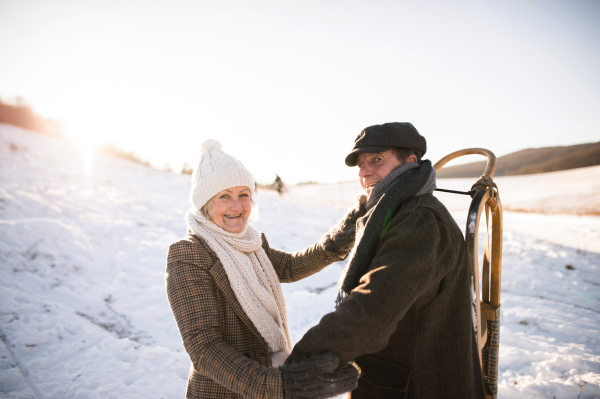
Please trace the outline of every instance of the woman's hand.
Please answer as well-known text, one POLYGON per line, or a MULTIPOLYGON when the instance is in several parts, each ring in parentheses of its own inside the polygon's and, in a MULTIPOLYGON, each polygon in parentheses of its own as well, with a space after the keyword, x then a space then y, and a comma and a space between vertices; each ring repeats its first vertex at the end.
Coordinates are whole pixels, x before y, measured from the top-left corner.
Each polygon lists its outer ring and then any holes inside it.
POLYGON ((323 244, 324 249, 344 259, 353 247, 355 241, 356 227, 356 223, 358 219, 366 214, 366 210, 367 196, 363 194, 358 196, 355 206, 351 209, 348 212, 343 219, 324 236, 321 241, 323 244))
POLYGON ((282 374, 284 389, 284 399, 323 399, 332 397, 353 390, 358 386, 357 381, 359 373, 356 367, 349 363, 339 366, 339 358, 333 353, 329 352, 320 354, 313 354, 310 358, 306 358, 294 363, 284 365, 279 368, 282 374))

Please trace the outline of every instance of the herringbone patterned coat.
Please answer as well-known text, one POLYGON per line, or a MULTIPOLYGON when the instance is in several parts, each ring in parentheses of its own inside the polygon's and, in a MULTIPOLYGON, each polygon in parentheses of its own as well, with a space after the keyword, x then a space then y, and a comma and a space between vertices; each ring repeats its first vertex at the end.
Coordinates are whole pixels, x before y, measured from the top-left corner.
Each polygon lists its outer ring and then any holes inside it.
MULTIPOLYGON (((167 295, 186 350, 192 362, 192 367, 189 375, 186 398, 283 398, 283 387, 280 371, 271 367, 270 351, 265 341, 243 310, 236 298, 222 264, 207 244, 194 236, 190 235, 170 246, 167 259, 166 282, 167 295)), ((262 234, 263 246, 281 282, 292 282, 306 277, 343 258, 327 251, 318 243, 300 252, 286 253, 270 248, 266 238, 262 234)))

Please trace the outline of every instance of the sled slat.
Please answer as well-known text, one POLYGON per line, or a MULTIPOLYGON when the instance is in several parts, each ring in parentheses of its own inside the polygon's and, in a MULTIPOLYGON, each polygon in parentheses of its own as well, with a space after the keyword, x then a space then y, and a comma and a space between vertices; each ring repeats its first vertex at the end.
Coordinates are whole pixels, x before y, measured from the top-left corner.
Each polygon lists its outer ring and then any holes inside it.
POLYGON ((497 194, 495 198, 491 199, 490 209, 495 209, 495 213, 492 214, 492 239, 491 272, 491 289, 489 301, 490 305, 495 307, 500 306, 501 276, 502 264, 502 248, 503 244, 502 240, 503 232, 503 211, 501 201, 497 194))

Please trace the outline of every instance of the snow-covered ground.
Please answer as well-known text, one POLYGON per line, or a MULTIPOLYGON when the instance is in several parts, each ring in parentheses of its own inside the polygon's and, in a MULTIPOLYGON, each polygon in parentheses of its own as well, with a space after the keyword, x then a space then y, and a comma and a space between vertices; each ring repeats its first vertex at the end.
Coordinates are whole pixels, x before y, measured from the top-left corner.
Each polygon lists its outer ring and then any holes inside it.
MULTIPOLYGON (((190 364, 181 341, 164 292, 164 267, 168 245, 184 235, 189 177, 153 170, 136 164, 95 154, 91 169, 87 171, 80 147, 6 125, 0 125, 0 334, 5 342, 0 345, 0 398, 183 398, 190 364)), ((600 166, 550 174, 497 178, 505 210, 505 216, 500 373, 500 398, 600 398, 600 216, 600 189, 600 166)), ((265 190, 256 195, 262 213, 256 226, 268 236, 271 246, 292 252, 314 243, 341 217, 359 190, 356 183, 292 187, 283 199, 265 190)), ((295 342, 323 315, 333 310, 337 279, 345 264, 337 263, 303 281, 283 286, 295 342)), ((470 198, 439 193, 462 227, 470 198)), ((469 190, 471 179, 440 179, 438 187, 469 190)))

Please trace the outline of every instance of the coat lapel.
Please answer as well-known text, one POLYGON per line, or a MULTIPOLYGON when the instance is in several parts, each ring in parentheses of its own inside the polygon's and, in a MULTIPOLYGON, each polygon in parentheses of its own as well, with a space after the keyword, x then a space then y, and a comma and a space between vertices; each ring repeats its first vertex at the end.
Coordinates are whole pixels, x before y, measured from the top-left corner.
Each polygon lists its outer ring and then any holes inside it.
POLYGON ((236 314, 243 322, 260 340, 263 344, 269 353, 269 351, 267 343, 254 325, 241 306, 230 284, 229 280, 222 264, 216 255, 204 241, 196 236, 190 235, 194 242, 204 247, 212 256, 216 260, 208 270, 209 274, 212 276, 217 288, 222 294, 226 301, 233 309, 236 314))

